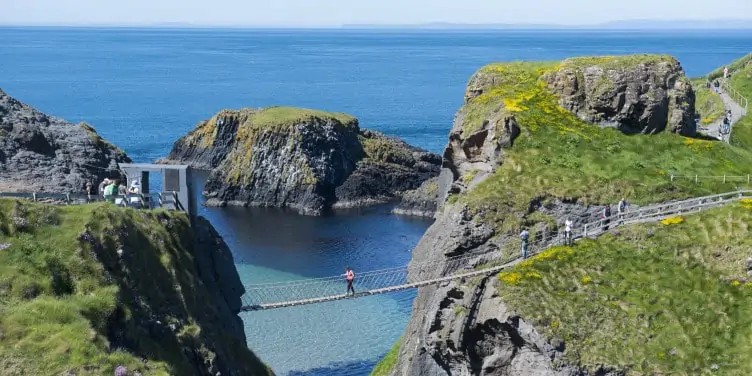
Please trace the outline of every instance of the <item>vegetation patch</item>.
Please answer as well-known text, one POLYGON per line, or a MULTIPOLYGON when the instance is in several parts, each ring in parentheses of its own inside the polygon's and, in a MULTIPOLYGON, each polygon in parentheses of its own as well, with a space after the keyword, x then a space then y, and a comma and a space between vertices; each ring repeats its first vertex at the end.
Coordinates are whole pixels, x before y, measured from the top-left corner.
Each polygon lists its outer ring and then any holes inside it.
MULTIPOLYGON (((668 175, 698 174, 702 176, 733 175, 746 175, 752 162, 752 152, 721 143, 688 138, 665 132, 655 135, 626 135, 614 129, 605 129, 586 123, 558 105, 558 97, 549 91, 541 76, 562 68, 555 63, 529 63, 515 62, 485 66, 479 72, 484 82, 494 82, 482 94, 470 100, 462 109, 464 131, 478 128, 491 114, 503 112, 515 117, 522 131, 512 147, 506 150, 503 161, 494 174, 470 190, 461 194, 457 200, 465 203, 487 223, 492 223, 503 232, 513 232, 523 225, 531 202, 537 197, 572 198, 583 204, 616 203, 622 198, 638 204, 651 203, 734 190, 737 185, 716 180, 672 182, 668 175)), ((607 67, 622 67, 638 62, 665 61, 666 57, 659 56, 614 57, 575 59, 575 66, 597 63, 607 67)))
POLYGON ((596 66, 604 70, 622 70, 637 66, 641 64, 656 64, 663 63, 676 64, 678 63, 675 58, 669 55, 661 54, 633 54, 635 55, 613 56, 591 56, 570 58, 565 60, 555 68, 558 69, 569 68, 579 70, 583 70, 586 68, 596 66))
MULTIPOLYGON (((752 99, 752 64, 747 64, 752 58, 752 53, 743 59, 732 64, 731 66, 738 65, 737 70, 732 75, 729 81, 729 85, 740 93, 749 100, 752 99)), ((752 114, 748 114, 735 123, 732 128, 732 132, 730 136, 730 144, 745 148, 752 151, 752 114)), ((745 104, 741 103, 742 107, 745 104)))
POLYGON ((97 147, 102 148, 112 149, 117 151, 122 154, 125 154, 121 149, 98 135, 96 131, 92 126, 85 122, 82 122, 78 125, 85 130, 90 139, 97 147))
POLYGON ((752 239, 749 235, 752 212, 741 203, 685 217, 683 222, 668 226, 656 224, 620 228, 620 235, 606 235, 595 241, 583 241, 572 247, 553 248, 535 256, 500 274, 499 293, 504 302, 532 324, 548 339, 562 339, 565 343, 565 359, 593 371, 602 364, 625 368, 630 375, 662 374, 681 375, 711 374, 713 369, 724 375, 752 375, 752 362, 747 355, 752 348, 752 283, 746 281, 746 259, 751 255, 752 239))
POLYGON ((60 207, 47 206, 2 199, 0 203, 0 367, 2 375, 112 375, 117 366, 122 365, 131 371, 139 370, 144 375, 186 375, 195 373, 194 360, 214 358, 214 348, 208 349, 206 344, 214 344, 225 349, 224 356, 244 366, 244 371, 255 374, 266 374, 270 372, 248 349, 243 340, 225 332, 222 324, 215 322, 219 316, 213 295, 202 282, 195 257, 196 253, 193 231, 185 214, 117 208, 106 204, 60 207))
POLYGON ((372 132, 358 135, 358 138, 362 146, 365 153, 365 157, 374 161, 381 162, 399 164, 407 166, 412 166, 416 161, 409 147, 398 140, 379 134, 372 132))
POLYGON ((386 356, 378 362, 373 370, 370 375, 373 376, 385 376, 389 374, 396 365, 398 361, 399 352, 401 347, 402 339, 400 338, 393 346, 386 356))
POLYGON ((711 88, 706 87, 706 78, 701 78, 699 79, 692 80, 693 89, 696 95, 695 106, 696 110, 700 115, 700 125, 708 125, 721 119, 725 114, 725 107, 719 94, 718 94, 711 88))

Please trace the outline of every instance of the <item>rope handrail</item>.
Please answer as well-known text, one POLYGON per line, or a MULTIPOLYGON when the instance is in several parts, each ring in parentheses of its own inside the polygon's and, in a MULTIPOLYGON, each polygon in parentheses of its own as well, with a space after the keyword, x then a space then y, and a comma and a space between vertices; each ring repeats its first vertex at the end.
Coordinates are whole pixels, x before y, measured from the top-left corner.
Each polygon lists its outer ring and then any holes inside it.
MULTIPOLYGON (((362 292, 351 295, 341 294, 343 275, 258 284, 246 286, 246 292, 243 296, 243 311, 269 309, 308 304, 392 292, 473 276, 492 273, 514 265, 522 259, 521 250, 521 240, 517 237, 509 237, 495 249, 489 251, 473 252, 452 257, 418 263, 412 262, 405 266, 371 271, 358 274, 356 280, 359 287, 368 286, 362 292), (469 269, 476 269, 479 265, 488 267, 463 273, 457 271, 469 269), (508 247, 519 247, 515 253, 508 247), (512 258, 504 258, 505 250, 511 251, 506 256, 512 258)), ((752 190, 739 190, 720 194, 698 197, 640 208, 636 210, 614 215, 608 218, 589 222, 577 228, 572 229, 570 241, 585 238, 594 238, 612 228, 631 224, 657 221, 677 215, 696 212, 727 204, 745 198, 752 197, 752 190)), ((532 236, 528 244, 528 255, 532 256, 553 246, 565 244, 566 239, 563 232, 558 229, 547 234, 532 236)))
MULTIPOLYGON (((686 204, 697 201, 737 195, 741 193, 748 194, 752 194, 752 190, 741 190, 724 193, 693 198, 646 206, 641 208, 623 213, 623 215, 630 216, 638 216, 642 213, 669 207, 686 204)), ((285 285, 310 282, 314 281, 337 280, 341 280, 344 274, 323 277, 303 278, 294 280, 274 282, 269 282, 247 285, 246 290, 250 289, 263 288, 280 285, 285 285)), ((495 251, 479 251, 453 256, 442 260, 449 261, 456 259, 460 259, 477 257, 495 251)), ((405 266, 373 270, 357 274, 362 276, 402 269, 407 266, 405 266)), ((589 227, 602 226, 604 221, 602 218, 601 220, 591 222, 579 227, 583 231, 589 227)), ((520 242, 517 238, 506 241, 501 245, 507 245, 513 242, 520 242)), ((613 221, 613 218, 608 219, 613 221)), ((576 233, 573 228, 573 233, 576 233)))

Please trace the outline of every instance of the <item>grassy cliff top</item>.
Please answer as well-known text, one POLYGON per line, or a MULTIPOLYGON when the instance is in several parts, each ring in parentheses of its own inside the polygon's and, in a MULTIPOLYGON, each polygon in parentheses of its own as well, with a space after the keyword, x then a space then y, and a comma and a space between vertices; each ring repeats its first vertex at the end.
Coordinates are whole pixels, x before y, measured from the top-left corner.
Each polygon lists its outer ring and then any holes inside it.
POLYGON ((342 127, 358 129, 357 118, 347 114, 301 108, 276 106, 259 109, 244 108, 239 110, 226 109, 222 110, 207 120, 202 122, 187 135, 190 141, 196 142, 203 147, 211 147, 216 139, 218 132, 218 122, 224 122, 233 121, 239 124, 238 137, 247 137, 254 134, 260 130, 284 131, 293 125, 311 122, 316 120, 331 121, 342 127))
MULTIPOLYGON (((516 117, 522 131, 511 148, 505 150, 503 162, 491 176, 459 197, 450 197, 450 203, 459 200, 465 203, 486 222, 492 222, 503 231, 515 231, 526 221, 523 217, 534 199, 548 196, 577 199, 584 203, 616 203, 623 197, 634 203, 649 203, 736 189, 736 184, 723 184, 718 180, 704 180, 709 183, 670 182, 669 174, 711 176, 749 174, 752 163, 752 152, 717 142, 688 138, 664 132, 656 135, 626 135, 614 129, 605 129, 588 124, 558 105, 558 97, 549 91, 542 77, 558 68, 556 63, 535 63, 515 62, 489 65, 480 69, 483 81, 494 83, 480 95, 469 100, 462 109, 464 133, 478 125, 494 111, 503 111, 516 117)), ((634 58, 625 57, 626 62, 634 58)))
POLYGON ((734 205, 655 224, 621 228, 618 235, 607 235, 597 240, 580 243, 571 248, 561 247, 548 250, 499 275, 500 282, 499 293, 505 303, 532 323, 545 337, 564 339, 567 359, 591 368, 601 364, 629 367, 631 374, 709 375, 714 364, 719 366, 718 375, 748 375, 752 373, 752 362, 747 355, 752 351, 752 282, 739 282, 740 277, 746 277, 745 260, 751 256, 752 239, 749 235, 752 218, 752 200, 734 205))
POLYGON ((678 62, 673 56, 661 54, 636 54, 634 55, 610 56, 600 56, 578 57, 565 59, 557 68, 559 69, 566 68, 584 69, 590 67, 596 66, 604 70, 621 69, 628 69, 643 64, 657 64, 661 63, 678 64, 678 62))
POLYGON ((193 374, 193 360, 182 350, 191 349, 210 359, 215 349, 203 347, 209 342, 225 348, 234 362, 244 363, 246 372, 266 374, 267 370, 238 338, 223 332, 215 302, 217 298, 204 285, 196 265, 193 231, 185 214, 121 209, 103 204, 63 207, 45 206, 2 199, 0 203, 0 368, 3 375, 55 375, 71 372, 78 375, 112 375, 117 365, 125 365, 130 371, 139 370, 145 375, 193 374), (117 249, 123 250, 123 256, 118 258, 117 249))

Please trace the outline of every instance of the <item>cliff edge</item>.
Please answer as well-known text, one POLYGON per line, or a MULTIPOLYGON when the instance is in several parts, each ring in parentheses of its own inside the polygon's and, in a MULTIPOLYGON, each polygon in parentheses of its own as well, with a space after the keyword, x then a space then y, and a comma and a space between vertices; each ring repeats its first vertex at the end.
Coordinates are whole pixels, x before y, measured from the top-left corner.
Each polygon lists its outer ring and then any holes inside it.
POLYGON ((83 192, 85 182, 90 181, 95 185, 106 177, 118 177, 117 163, 131 161, 123 151, 101 138, 91 126, 85 123, 74 125, 62 119, 47 115, 17 100, 0 90, 0 191, 21 192, 54 192, 58 193, 83 192))
MULTIPOLYGON (((439 182, 436 220, 413 251, 412 263, 432 261, 438 264, 431 278, 454 272, 440 265, 445 258, 478 251, 501 251, 505 256, 519 254, 519 249, 506 249, 505 241, 527 226, 533 240, 555 234, 569 217, 577 226, 600 218, 600 210, 625 198, 635 206, 737 189, 734 184, 715 181, 710 184, 671 180, 669 174, 745 175, 752 156, 750 152, 720 143, 693 138, 695 125, 686 121, 694 115, 694 94, 676 58, 659 55, 636 55, 573 59, 547 63, 523 62, 492 64, 481 68, 469 81, 463 106, 457 113, 444 154, 439 182)), ((630 288, 612 283, 639 278, 639 289, 652 285, 670 286, 674 281, 669 273, 637 274, 637 270, 652 270, 658 265, 675 265, 673 250, 687 245, 662 233, 650 252, 634 246, 659 232, 660 226, 639 230, 612 248, 597 242, 589 248, 559 249, 540 255, 511 273, 420 288, 404 336, 390 357, 392 375, 622 375, 642 371, 649 373, 695 372, 727 359, 715 350, 700 359, 702 335, 691 335, 675 349, 668 345, 676 333, 649 325, 655 318, 647 308, 661 302, 674 302, 673 310, 684 316, 694 303, 676 303, 693 282, 691 278, 642 301, 639 297, 622 304, 618 294, 630 288), (615 304, 638 320, 625 321, 612 310, 615 304), (627 341, 646 326, 653 329, 650 336, 627 341), (590 291, 592 280, 598 286, 612 286, 611 290, 590 291), (609 249, 621 249, 624 254, 647 256, 623 258, 609 249), (605 278, 606 270, 620 275, 605 278), (614 315, 595 314, 608 311, 614 315)), ((720 231, 709 239, 693 237, 726 212, 720 212, 689 232, 695 245, 685 261, 693 266, 723 245, 720 255, 742 264, 741 248, 728 248, 742 232, 720 231)), ((719 268, 709 267, 697 272, 709 285, 718 286, 719 268)), ((744 215, 735 207, 733 223, 744 223, 744 215)), ((668 320, 666 324, 675 328, 683 320, 668 320)), ((731 309, 731 300, 713 303, 731 309)), ((733 340, 713 348, 738 345, 733 340)), ((701 325, 713 326, 706 316, 701 325)))
POLYGON ((292 208, 304 214, 318 215, 331 208, 353 207, 389 201, 408 191, 418 188, 424 181, 439 174, 440 156, 411 146, 398 139, 359 127, 358 119, 346 114, 287 107, 271 107, 259 109, 224 110, 200 124, 188 134, 176 142, 170 154, 160 163, 185 163, 196 167, 213 169, 204 188, 208 205, 262 206, 292 208))
POLYGON ((0 363, 3 375, 112 375, 119 366, 144 375, 269 375, 273 373, 248 349, 242 323, 238 315, 244 290, 235 269, 230 251, 208 221, 199 217, 193 227, 184 213, 124 209, 104 204, 58 207, 5 199, 0 201, 0 327, 0 363))

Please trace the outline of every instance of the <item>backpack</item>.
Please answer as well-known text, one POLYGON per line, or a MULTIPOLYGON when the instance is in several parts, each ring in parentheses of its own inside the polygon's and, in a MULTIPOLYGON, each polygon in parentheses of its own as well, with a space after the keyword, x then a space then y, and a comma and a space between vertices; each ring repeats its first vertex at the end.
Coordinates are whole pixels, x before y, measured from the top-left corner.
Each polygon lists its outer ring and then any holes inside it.
POLYGON ((523 241, 527 241, 529 236, 529 233, 525 231, 521 234, 521 237, 523 241))

